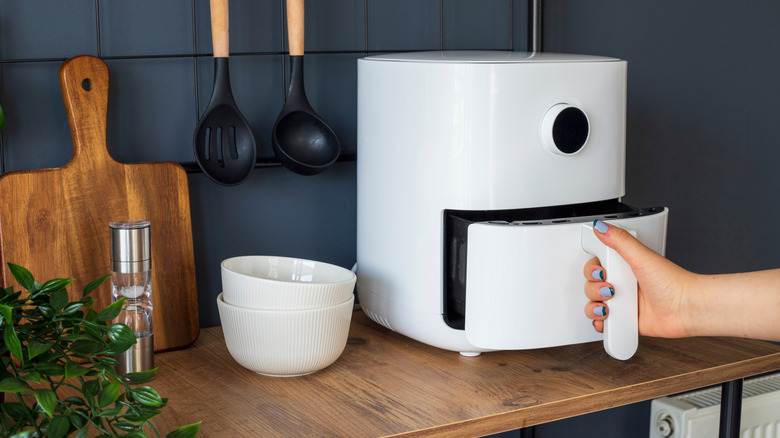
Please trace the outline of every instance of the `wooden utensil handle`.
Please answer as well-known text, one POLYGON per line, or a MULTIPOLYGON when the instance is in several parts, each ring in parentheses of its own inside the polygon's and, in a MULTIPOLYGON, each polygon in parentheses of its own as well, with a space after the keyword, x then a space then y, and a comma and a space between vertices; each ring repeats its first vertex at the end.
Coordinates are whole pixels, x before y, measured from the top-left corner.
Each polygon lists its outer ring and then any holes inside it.
POLYGON ((215 58, 220 57, 229 57, 229 7, 228 0, 210 0, 211 21, 213 49, 215 58))
POLYGON ((91 56, 84 55, 65 60, 60 69, 60 84, 66 111, 71 130, 74 150, 70 165, 84 164, 107 163, 116 163, 109 155, 106 148, 106 134, 108 99, 109 75, 108 68, 102 60, 91 56), (86 155, 85 159, 80 158, 82 154, 86 155))
POLYGON ((304 54, 304 0, 287 0, 287 14, 288 36, 289 52, 291 56, 299 56, 304 54))

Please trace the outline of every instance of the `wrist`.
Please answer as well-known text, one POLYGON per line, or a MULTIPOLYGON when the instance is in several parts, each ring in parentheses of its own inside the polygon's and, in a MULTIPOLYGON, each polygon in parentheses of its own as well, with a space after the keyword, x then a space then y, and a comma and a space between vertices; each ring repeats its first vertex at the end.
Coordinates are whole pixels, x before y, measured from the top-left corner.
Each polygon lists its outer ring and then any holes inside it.
POLYGON ((709 319, 707 313, 707 303, 705 295, 701 292, 706 289, 704 276, 690 273, 682 282, 681 288, 680 313, 680 318, 682 325, 687 337, 706 336, 708 331, 707 324, 709 319))

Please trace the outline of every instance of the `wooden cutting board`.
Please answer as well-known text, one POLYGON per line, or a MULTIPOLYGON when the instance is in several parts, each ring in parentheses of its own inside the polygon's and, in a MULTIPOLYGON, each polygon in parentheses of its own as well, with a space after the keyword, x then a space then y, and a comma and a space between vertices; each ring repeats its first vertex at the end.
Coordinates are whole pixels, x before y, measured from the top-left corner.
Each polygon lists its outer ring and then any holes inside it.
MULTIPOLYGON (((187 175, 180 165, 170 162, 123 164, 112 159, 106 148, 106 135, 109 80, 108 68, 102 60, 89 56, 78 56, 64 62, 60 70, 60 82, 74 146, 73 158, 62 168, 9 172, 0 176, 0 280, 3 286, 17 285, 6 266, 8 262, 27 267, 40 283, 53 278, 73 277, 74 281, 68 288, 71 300, 79 300, 85 284, 110 272, 110 222, 125 219, 150 220, 154 342, 156 351, 185 347, 196 341, 199 331, 199 321, 187 175)), ((96 311, 112 303, 110 282, 106 281, 93 294, 96 311)))

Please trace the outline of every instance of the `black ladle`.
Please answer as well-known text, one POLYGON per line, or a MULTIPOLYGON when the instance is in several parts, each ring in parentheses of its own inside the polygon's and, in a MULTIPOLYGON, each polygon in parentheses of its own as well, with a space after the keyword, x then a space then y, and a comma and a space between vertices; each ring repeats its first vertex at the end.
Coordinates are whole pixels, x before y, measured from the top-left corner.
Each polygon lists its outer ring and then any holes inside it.
POLYGON ((250 175, 255 166, 257 150, 256 140, 250 126, 237 107, 232 94, 229 75, 229 33, 228 0, 211 0, 210 5, 215 68, 213 93, 205 113, 197 125, 194 135, 194 150, 197 163, 206 175, 217 183, 228 186, 240 184, 250 175))
POLYGON ((306 98, 303 79, 304 15, 304 0, 287 0, 288 39, 290 50, 290 82, 286 101, 272 130, 272 145, 276 156, 285 167, 301 175, 314 175, 323 171, 338 159, 340 152, 339 140, 331 128, 316 113, 306 98))

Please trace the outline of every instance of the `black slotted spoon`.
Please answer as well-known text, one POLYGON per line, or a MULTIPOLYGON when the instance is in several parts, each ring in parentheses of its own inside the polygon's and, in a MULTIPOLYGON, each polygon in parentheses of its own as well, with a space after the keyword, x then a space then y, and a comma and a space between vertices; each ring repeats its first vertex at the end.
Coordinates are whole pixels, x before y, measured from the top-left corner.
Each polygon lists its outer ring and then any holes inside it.
POLYGON ((229 35, 228 0, 210 0, 212 35, 215 67, 213 92, 204 116, 200 120, 194 132, 194 152, 198 165, 209 178, 220 184, 229 186, 241 183, 250 175, 255 166, 257 145, 255 137, 248 123, 239 110, 233 98, 229 75, 229 35))

